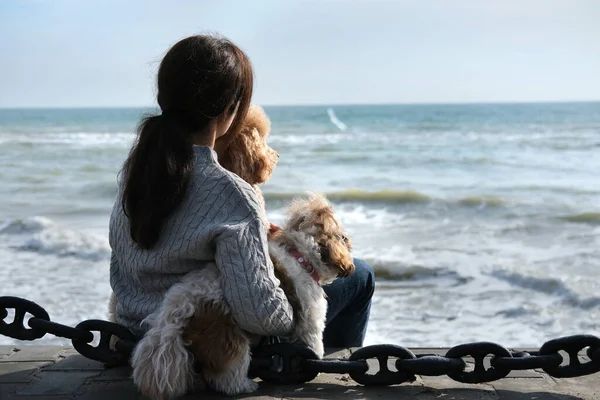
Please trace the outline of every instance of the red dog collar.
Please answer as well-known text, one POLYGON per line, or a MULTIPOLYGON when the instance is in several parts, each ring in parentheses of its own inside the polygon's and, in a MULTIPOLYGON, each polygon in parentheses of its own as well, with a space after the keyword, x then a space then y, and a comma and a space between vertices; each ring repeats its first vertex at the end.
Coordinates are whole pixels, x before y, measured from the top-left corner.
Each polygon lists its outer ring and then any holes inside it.
POLYGON ((308 272, 313 279, 314 281, 318 283, 320 279, 320 277, 318 273, 315 269, 310 263, 302 254, 295 250, 288 250, 289 254, 295 258, 297 262, 301 265, 304 270, 308 272))

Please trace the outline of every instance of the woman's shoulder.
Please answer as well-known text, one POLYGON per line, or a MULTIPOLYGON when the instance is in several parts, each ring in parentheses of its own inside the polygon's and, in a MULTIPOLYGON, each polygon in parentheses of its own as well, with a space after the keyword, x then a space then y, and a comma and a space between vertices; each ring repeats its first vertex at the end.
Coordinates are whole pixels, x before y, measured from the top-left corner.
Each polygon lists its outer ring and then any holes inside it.
POLYGON ((237 175, 229 171, 222 167, 220 168, 224 181, 227 181, 226 185, 230 193, 230 197, 241 201, 241 205, 246 204, 250 208, 260 210, 260 203, 256 192, 252 185, 251 185, 242 179, 237 175))
POLYGON ((206 194, 208 188, 214 194, 210 197, 216 197, 226 204, 236 204, 236 208, 260 211, 260 204, 256 193, 253 187, 238 176, 222 167, 219 163, 215 152, 211 148, 209 156, 214 159, 209 164, 203 165, 203 160, 208 154, 201 154, 209 151, 202 148, 196 148, 196 152, 199 158, 197 165, 197 174, 194 185, 197 192, 206 194))

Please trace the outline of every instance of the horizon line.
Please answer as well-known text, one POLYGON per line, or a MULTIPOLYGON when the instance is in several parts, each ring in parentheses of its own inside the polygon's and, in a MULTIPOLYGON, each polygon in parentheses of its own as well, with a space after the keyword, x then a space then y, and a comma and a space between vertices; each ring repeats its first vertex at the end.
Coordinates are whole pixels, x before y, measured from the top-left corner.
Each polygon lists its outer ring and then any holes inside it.
MULTIPOLYGON (((571 104, 594 103, 600 103, 600 99, 594 100, 564 100, 514 101, 485 101, 463 102, 421 102, 373 103, 287 103, 273 104, 254 102, 262 107, 267 107, 271 108, 278 107, 344 107, 369 106, 457 106, 480 105, 524 105, 547 104, 571 104)), ((149 108, 147 109, 157 108, 157 105, 115 105, 111 106, 22 106, 6 107, 0 106, 0 110, 59 110, 112 109, 134 109, 149 108)))

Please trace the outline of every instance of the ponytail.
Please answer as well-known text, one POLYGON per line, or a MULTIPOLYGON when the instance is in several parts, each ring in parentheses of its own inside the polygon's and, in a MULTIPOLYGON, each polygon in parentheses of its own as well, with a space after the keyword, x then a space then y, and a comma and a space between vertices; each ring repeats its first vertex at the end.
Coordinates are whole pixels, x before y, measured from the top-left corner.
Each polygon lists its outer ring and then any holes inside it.
POLYGON ((240 130, 251 100, 253 83, 253 76, 250 62, 244 52, 227 39, 208 35, 196 35, 181 40, 171 47, 161 62, 157 78, 157 102, 163 114, 143 119, 137 129, 138 136, 123 167, 123 190, 121 205, 130 222, 130 236, 141 248, 150 249, 159 241, 161 230, 166 220, 182 204, 194 167, 193 138, 203 134, 210 122, 223 116, 230 116, 237 105, 237 112, 230 126, 227 141, 231 140, 232 135, 240 130))
POLYGON ((194 153, 191 138, 191 127, 181 122, 186 120, 168 113, 144 118, 138 128, 138 137, 124 165, 125 184, 121 203, 124 211, 130 222, 130 234, 133 241, 146 250, 152 248, 159 239, 162 226, 167 217, 180 205, 185 195, 194 165, 194 153))

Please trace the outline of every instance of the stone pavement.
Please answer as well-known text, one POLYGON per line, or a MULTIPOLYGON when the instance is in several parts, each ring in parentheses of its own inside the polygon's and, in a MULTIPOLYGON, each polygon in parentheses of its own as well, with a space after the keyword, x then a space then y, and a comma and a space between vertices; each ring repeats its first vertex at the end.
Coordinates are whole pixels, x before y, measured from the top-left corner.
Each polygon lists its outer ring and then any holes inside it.
MULTIPOLYGON (((350 400, 369 399, 410 399, 429 400, 512 399, 517 400, 582 399, 587 400, 600 399, 600 374, 579 378, 555 380, 542 372, 532 371, 514 372, 506 378, 489 384, 468 385, 455 382, 446 377, 418 377, 415 382, 391 387, 365 387, 355 384, 348 376, 322 374, 312 382, 296 386, 283 386, 263 384, 257 393, 240 397, 246 399, 346 399, 350 400)), ((136 390, 130 378, 130 369, 126 367, 106 369, 99 363, 87 359, 79 355, 71 347, 41 346, 25 346, 16 348, 12 346, 0 346, 0 400, 82 399, 91 400, 117 400, 144 399, 136 390)), ((223 398, 215 394, 197 393, 183 397, 189 399, 203 398, 216 399, 223 398)), ((351 350, 330 351, 329 358, 345 358, 351 354, 351 350)), ((445 349, 414 349, 416 354, 432 353, 445 354, 445 349)))

